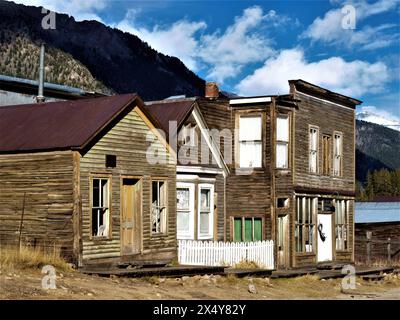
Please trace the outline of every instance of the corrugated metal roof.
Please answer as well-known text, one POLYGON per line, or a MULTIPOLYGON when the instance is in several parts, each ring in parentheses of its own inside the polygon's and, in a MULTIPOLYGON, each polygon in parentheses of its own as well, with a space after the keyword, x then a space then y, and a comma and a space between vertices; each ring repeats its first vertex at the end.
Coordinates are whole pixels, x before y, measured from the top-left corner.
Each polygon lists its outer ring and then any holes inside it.
POLYGON ((356 202, 355 207, 355 223, 363 223, 386 222, 400 222, 400 202, 356 202))
POLYGON ((160 101, 146 102, 145 107, 152 116, 156 118, 159 123, 159 129, 162 129, 166 134, 168 140, 169 130, 169 121, 176 121, 179 129, 187 117, 189 113, 193 110, 195 99, 187 99, 166 100, 160 101))
POLYGON ((38 104, 31 104, 0 107, 0 152, 5 153, 67 149, 74 148, 82 148, 94 138, 99 132, 128 107, 134 103, 142 107, 142 102, 137 94, 125 94, 115 96, 69 101, 53 102, 38 104))

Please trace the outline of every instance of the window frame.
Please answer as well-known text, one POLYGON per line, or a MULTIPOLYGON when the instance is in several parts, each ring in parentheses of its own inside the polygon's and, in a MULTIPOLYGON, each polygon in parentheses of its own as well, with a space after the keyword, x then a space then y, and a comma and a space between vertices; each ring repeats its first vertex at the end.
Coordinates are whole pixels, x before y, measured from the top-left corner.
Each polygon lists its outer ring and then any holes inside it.
POLYGON ((343 133, 339 131, 334 131, 333 136, 333 150, 332 157, 333 155, 332 175, 335 177, 342 177, 343 175, 343 141, 344 141, 343 137, 343 133), (336 150, 336 136, 339 136, 340 138, 340 146, 339 150, 340 154, 338 155, 339 157, 339 168, 338 172, 336 171, 335 170, 335 160, 337 159, 336 150))
POLYGON ((301 196, 297 196, 296 200, 294 228, 295 254, 300 255, 314 255, 316 252, 317 241, 316 238, 316 224, 318 208, 318 197, 301 196), (311 212, 308 216, 312 219, 306 224, 306 204, 309 199, 310 203, 310 208, 311 212), (305 239, 306 230, 308 230, 308 239, 312 241, 311 245, 312 247, 311 251, 306 249, 306 237, 305 239), (301 205, 302 221, 298 220, 299 214, 299 207, 298 203, 301 201, 301 205), (300 229, 301 231, 301 250, 299 250, 299 240, 300 229), (309 231, 312 230, 312 233, 309 231))
POLYGON ((91 240, 107 240, 112 239, 112 181, 112 175, 104 174, 89 174, 89 197, 90 201, 89 206, 89 217, 90 221, 89 238, 91 240), (109 213, 108 222, 108 232, 106 235, 98 236, 93 234, 93 207, 94 209, 93 202, 94 180, 107 180, 108 196, 108 215, 109 213))
POLYGON ((290 114, 286 113, 278 113, 276 117, 275 134, 275 168, 284 170, 290 168, 290 151, 291 131, 291 123, 290 114), (283 118, 287 119, 288 123, 288 140, 286 141, 282 140, 278 140, 278 118, 283 118), (278 154, 278 145, 282 145, 286 146, 286 166, 284 167, 280 167, 277 165, 278 161, 277 162, 278 154))
POLYGON ((314 125, 309 125, 308 130, 308 145, 309 143, 308 150, 308 172, 311 174, 319 174, 319 127, 314 125), (312 148, 311 130, 315 130, 316 138, 316 148, 314 151, 312 148), (315 171, 312 171, 311 161, 312 157, 311 155, 312 150, 316 154, 315 159, 316 162, 315 167, 315 171))
POLYGON ((265 230, 264 232, 265 226, 264 221, 264 217, 260 216, 248 215, 241 215, 239 216, 232 216, 231 219, 231 240, 232 242, 236 242, 235 240, 235 236, 234 232, 235 228, 234 223, 235 225, 235 219, 241 219, 241 241, 237 241, 240 242, 246 242, 245 239, 245 220, 248 219, 252 219, 252 238, 253 240, 249 242, 254 242, 254 219, 261 220, 261 240, 257 240, 260 241, 264 241, 265 237, 265 230))
POLYGON ((198 186, 198 190, 197 194, 198 198, 197 205, 198 203, 197 212, 197 238, 198 240, 202 240, 213 239, 214 233, 214 196, 215 188, 213 184, 207 183, 199 183, 198 186), (210 200, 209 224, 208 233, 206 234, 202 234, 201 231, 201 192, 203 189, 211 191, 210 192, 210 200))
MULTIPOLYGON (((177 229, 177 238, 180 239, 187 239, 194 240, 195 238, 195 229, 194 225, 195 217, 195 185, 194 183, 186 182, 177 182, 177 189, 189 189, 189 229, 187 233, 179 233, 178 228, 177 229)), ((179 210, 177 206, 177 225, 178 223, 178 212, 183 210, 179 210)))
MULTIPOLYGON (((153 177, 155 178, 151 178, 150 183, 150 232, 152 237, 163 236, 167 236, 168 234, 168 218, 169 214, 168 209, 168 179, 164 177, 153 177), (164 205, 165 210, 164 219, 164 224, 165 225, 160 228, 160 232, 153 231, 153 225, 152 221, 153 217, 153 182, 163 182, 165 187, 165 194, 164 198, 166 203, 164 205)), ((157 189, 159 193, 159 188, 157 188, 157 189)), ((160 199, 160 197, 157 198, 160 199)))
POLYGON ((264 126, 264 114, 259 111, 242 111, 236 113, 236 126, 237 132, 235 140, 235 158, 236 168, 240 170, 256 169, 262 169, 264 166, 264 126), (260 144, 261 151, 260 160, 260 166, 241 166, 241 151, 240 147, 242 142, 255 142, 260 144), (254 117, 259 117, 261 122, 260 130, 261 130, 260 134, 261 140, 240 140, 240 118, 250 118, 254 117))
POLYGON ((349 220, 349 215, 350 211, 349 210, 350 200, 344 199, 336 199, 334 200, 335 210, 335 248, 336 252, 348 252, 350 248, 349 243, 349 229, 350 225, 349 220), (337 207, 338 202, 340 206, 344 205, 344 208, 341 209, 344 214, 344 219, 342 223, 338 223, 338 205, 337 207), (341 228, 341 232, 342 238, 338 239, 339 232, 339 228, 341 228), (338 246, 338 241, 342 241, 343 246, 338 246), (343 226, 345 229, 345 233, 346 237, 343 237, 343 226))

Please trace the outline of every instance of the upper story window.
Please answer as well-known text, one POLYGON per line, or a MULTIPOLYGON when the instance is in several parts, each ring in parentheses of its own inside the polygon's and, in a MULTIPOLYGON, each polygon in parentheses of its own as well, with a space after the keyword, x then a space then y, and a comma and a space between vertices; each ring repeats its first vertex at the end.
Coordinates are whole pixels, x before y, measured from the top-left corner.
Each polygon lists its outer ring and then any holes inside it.
POLYGON ((151 219, 152 227, 152 232, 160 234, 166 233, 167 217, 167 196, 166 181, 159 180, 161 181, 152 181, 152 221, 151 219))
POLYGON ((339 133, 335 133, 334 136, 334 149, 333 168, 333 175, 336 176, 341 176, 342 168, 342 161, 343 163, 342 156, 342 135, 339 133))
POLYGON ((181 130, 179 134, 179 143, 182 145, 192 146, 196 146, 196 135, 197 137, 196 130, 196 125, 194 125, 190 123, 184 125, 181 130))
POLYGON ((318 171, 318 128, 314 127, 310 127, 309 132, 309 172, 312 173, 317 173, 318 171))
POLYGON ((109 197, 110 197, 109 187, 110 183, 108 178, 93 178, 91 188, 92 200, 91 207, 92 205, 91 233, 93 237, 107 237, 109 234, 110 218, 110 214, 109 205, 110 201, 109 197))
POLYGON ((288 115, 280 115, 277 117, 276 134, 276 168, 289 168, 289 137, 290 133, 289 128, 289 119, 288 115))
POLYGON ((241 168, 258 167, 262 166, 262 119, 261 115, 246 115, 244 116, 240 116, 239 121, 239 164, 241 168))

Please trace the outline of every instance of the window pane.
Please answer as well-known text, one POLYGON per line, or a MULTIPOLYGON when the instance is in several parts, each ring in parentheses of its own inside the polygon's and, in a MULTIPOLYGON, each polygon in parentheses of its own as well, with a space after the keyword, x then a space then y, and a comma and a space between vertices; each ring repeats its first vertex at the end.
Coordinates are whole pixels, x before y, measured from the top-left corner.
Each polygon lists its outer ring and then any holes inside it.
POLYGON ((235 218, 234 221, 234 241, 237 242, 241 242, 242 240, 242 219, 240 218, 235 218))
POLYGON ((93 204, 92 202, 93 207, 99 207, 100 205, 100 191, 99 187, 100 181, 99 179, 93 179, 93 194, 92 198, 93 204))
POLYGON ((252 167, 261 167, 262 147, 261 142, 241 142, 240 145, 240 167, 245 167, 243 168, 252 167))
POLYGON ((200 212, 200 233, 205 234, 209 234, 209 212, 200 212))
POLYGON ((189 188, 177 188, 177 209, 180 210, 189 210, 189 188))
POLYGON ((160 181, 158 182, 159 186, 159 196, 160 200, 159 201, 159 205, 162 207, 164 207, 166 203, 166 198, 165 200, 166 194, 166 183, 164 181, 160 181))
POLYGON ((288 166, 288 145, 285 143, 278 142, 276 146, 276 167, 279 168, 287 168, 288 166))
POLYGON ((201 201, 200 199, 201 205, 201 210, 204 211, 209 211, 210 209, 210 190, 208 189, 201 189, 201 201))
POLYGON ((252 232, 252 219, 250 218, 246 218, 245 221, 245 229, 244 240, 245 242, 249 242, 252 241, 253 237, 252 232))
POLYGON ((156 206, 159 204, 158 193, 158 183, 157 181, 153 181, 152 184, 152 203, 155 207, 156 206))
POLYGON ((102 192, 100 199, 100 206, 103 207, 108 207, 108 180, 104 179, 102 179, 100 180, 101 184, 101 188, 102 192))
POLYGON ((241 141, 245 140, 246 141, 257 140, 261 140, 262 135, 261 124, 261 116, 253 116, 249 117, 240 117, 239 130, 239 140, 241 141))
POLYGON ((254 227, 253 225, 254 231, 254 241, 261 241, 262 239, 262 220, 260 219, 254 219, 254 227))
POLYGON ((282 116, 278 116, 277 121, 277 138, 275 139, 282 141, 289 141, 289 118, 287 117, 282 116))
POLYGON ((189 212, 182 211, 178 211, 177 214, 177 231, 179 232, 183 232, 188 233, 189 231, 189 212))

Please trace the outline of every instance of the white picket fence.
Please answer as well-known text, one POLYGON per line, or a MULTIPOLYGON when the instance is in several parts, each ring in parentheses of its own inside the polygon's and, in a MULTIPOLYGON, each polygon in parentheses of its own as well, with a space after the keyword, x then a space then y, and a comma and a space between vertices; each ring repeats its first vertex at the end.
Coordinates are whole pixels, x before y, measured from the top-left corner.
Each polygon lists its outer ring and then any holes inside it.
POLYGON ((178 259, 180 264, 185 265, 218 266, 232 266, 240 262, 245 261, 254 262, 262 268, 269 269, 274 269, 274 245, 272 240, 253 242, 225 242, 182 240, 178 240, 178 259))

